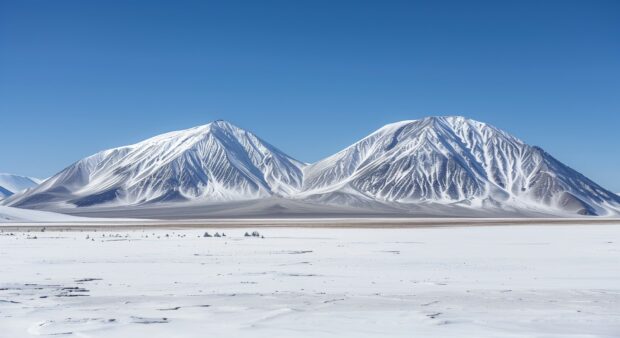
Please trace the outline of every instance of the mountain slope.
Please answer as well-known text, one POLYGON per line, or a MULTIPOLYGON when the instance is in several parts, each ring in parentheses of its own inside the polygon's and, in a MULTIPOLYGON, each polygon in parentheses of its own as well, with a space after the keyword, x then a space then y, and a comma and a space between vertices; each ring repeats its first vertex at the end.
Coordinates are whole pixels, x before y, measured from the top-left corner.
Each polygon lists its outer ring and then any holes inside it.
POLYGON ((15 175, 6 173, 0 173, 0 198, 7 197, 15 193, 20 192, 26 189, 34 187, 42 182, 38 179, 24 176, 15 175))
POLYGON ((197 215, 263 215, 262 207, 278 215, 292 215, 322 209, 316 205, 326 206, 326 214, 349 213, 353 210, 379 214, 500 217, 510 215, 532 216, 599 215, 620 215, 620 198, 557 160, 540 148, 531 146, 503 131, 484 123, 460 117, 430 117, 424 119, 399 122, 387 125, 336 154, 310 165, 298 162, 252 134, 225 121, 219 121, 190 129, 163 134, 135 144, 103 151, 75 163, 36 187, 4 199, 4 205, 69 212, 77 207, 93 207, 107 214, 121 207, 140 208, 166 206, 166 210, 197 215), (187 202, 187 208, 177 206, 177 202, 187 202), (232 210, 225 211, 227 202, 232 210), (249 203, 236 203, 260 199, 249 203), (296 200, 288 203, 282 199, 296 200), (299 203, 309 203, 306 208, 299 203))
POLYGON ((368 199, 399 203, 431 203, 468 205, 474 207, 498 208, 505 207, 585 214, 605 214, 619 210, 620 198, 555 159, 538 147, 534 147, 496 128, 480 122, 459 117, 431 117, 419 120, 404 121, 388 125, 340 152, 304 168, 304 197, 310 200, 332 202, 336 195, 340 203, 353 200, 368 199))
POLYGON ((163 134, 133 145, 102 151, 75 163, 49 179, 35 189, 8 199, 5 204, 14 206, 35 207, 58 204, 81 206, 97 205, 107 203, 127 205, 171 201, 196 200, 240 200, 290 194, 300 189, 302 182, 302 164, 252 134, 225 121, 216 121, 209 124, 185 130, 163 134))
POLYGON ((9 196, 13 195, 13 192, 9 191, 10 190, 3 188, 1 185, 0 187, 0 200, 1 200, 9 196))

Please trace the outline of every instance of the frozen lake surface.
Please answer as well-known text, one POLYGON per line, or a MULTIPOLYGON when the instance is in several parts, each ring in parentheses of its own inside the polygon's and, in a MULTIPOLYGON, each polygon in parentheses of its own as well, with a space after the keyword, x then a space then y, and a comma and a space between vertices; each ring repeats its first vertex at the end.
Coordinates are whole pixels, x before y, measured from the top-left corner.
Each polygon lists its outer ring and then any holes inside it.
POLYGON ((205 229, 90 230, 11 232, 5 229, 0 235, 0 338, 14 338, 38 336, 99 337, 471 337, 620 337, 620 225, 534 225, 530 226, 505 226, 393 229, 259 228, 262 238, 242 236, 256 229, 208 229, 210 234, 225 232, 227 237, 203 237, 205 229))

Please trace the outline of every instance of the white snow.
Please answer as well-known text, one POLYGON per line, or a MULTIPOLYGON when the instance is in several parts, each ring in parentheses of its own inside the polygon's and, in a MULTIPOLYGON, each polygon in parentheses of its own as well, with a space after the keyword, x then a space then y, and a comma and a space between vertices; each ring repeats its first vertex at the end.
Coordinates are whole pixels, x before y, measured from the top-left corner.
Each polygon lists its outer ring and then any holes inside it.
POLYGON ((5 173, 0 173, 0 199, 22 191, 26 189, 34 187, 41 183, 41 180, 35 178, 17 175, 5 173))
POLYGON ((316 201, 334 200, 333 195, 338 194, 336 202, 341 204, 347 194, 352 204, 359 203, 360 195, 373 200, 414 204, 428 203, 470 206, 480 209, 517 209, 553 213, 617 215, 620 210, 620 199, 572 169, 564 165, 537 147, 531 146, 506 132, 484 123, 458 116, 441 116, 401 122, 387 125, 338 153, 304 168, 304 188, 301 195, 316 201))
POLYGON ((76 222, 88 220, 92 221, 93 219, 86 218, 66 215, 58 213, 17 208, 4 206, 0 206, 0 223, 42 222, 76 222))
POLYGON ((129 225, 137 223, 135 222, 143 223, 144 219, 132 218, 116 218, 112 220, 108 218, 84 217, 68 215, 60 213, 27 209, 3 206, 0 206, 0 227, 24 226, 37 224, 43 226, 48 225, 52 225, 60 223, 64 225, 71 224, 101 225, 102 224, 113 224, 124 221, 123 225, 129 225))
POLYGON ((106 231, 102 230, 9 232, 5 229, 0 235, 0 337, 15 338, 48 335, 61 335, 69 337, 304 337, 547 337, 617 337, 620 330, 620 270, 617 265, 620 249, 620 225, 523 226, 397 229, 352 229, 266 228, 258 229, 265 238, 243 237, 243 233, 255 229, 206 229, 211 234, 225 232, 226 238, 202 237, 205 230, 153 229, 106 231))

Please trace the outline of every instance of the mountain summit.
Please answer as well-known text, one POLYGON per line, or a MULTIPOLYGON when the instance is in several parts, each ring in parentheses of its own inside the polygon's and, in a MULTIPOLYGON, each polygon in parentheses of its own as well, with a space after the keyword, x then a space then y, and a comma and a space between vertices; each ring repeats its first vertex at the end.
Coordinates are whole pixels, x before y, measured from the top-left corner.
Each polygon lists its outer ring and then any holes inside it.
POLYGON ((505 132, 487 124, 457 116, 446 116, 399 122, 387 125, 340 152, 305 168, 304 193, 311 199, 329 201, 335 194, 341 202, 345 193, 352 201, 361 197, 388 202, 456 204, 475 207, 491 207, 508 206, 514 208, 529 208, 542 211, 566 211, 583 215, 605 214, 609 206, 619 206, 620 200, 615 195, 555 159, 538 147, 531 146, 505 132))
POLYGON ((407 215, 421 214, 428 215, 451 215, 450 210, 462 210, 454 215, 619 215, 620 198, 557 160, 544 151, 490 125, 458 116, 446 116, 399 122, 387 125, 336 154, 315 163, 307 165, 295 160, 249 132, 222 120, 190 129, 163 134, 133 145, 103 151, 75 163, 35 188, 8 198, 3 204, 33 208, 70 208, 105 205, 112 207, 170 202, 193 201, 192 205, 223 204, 240 201, 273 199, 274 203, 259 203, 252 207, 244 202, 244 210, 268 207, 282 214, 289 204, 312 215, 302 204, 326 205, 361 209, 367 213, 377 210, 407 215))
POLYGON ((79 206, 88 206, 105 203, 122 204, 140 204, 167 201, 202 200, 219 201, 260 198, 275 195, 288 195, 300 189, 302 182, 301 164, 251 133, 228 122, 219 120, 208 124, 185 130, 166 133, 135 144, 103 151, 76 162, 28 193, 9 199, 12 205, 29 207, 57 203, 79 206))

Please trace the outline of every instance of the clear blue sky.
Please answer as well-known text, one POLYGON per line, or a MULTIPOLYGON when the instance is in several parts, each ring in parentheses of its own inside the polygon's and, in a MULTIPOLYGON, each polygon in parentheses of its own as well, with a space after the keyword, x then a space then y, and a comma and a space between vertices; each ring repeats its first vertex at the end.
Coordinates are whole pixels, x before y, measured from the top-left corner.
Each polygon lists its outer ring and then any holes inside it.
POLYGON ((49 176, 82 157, 107 148, 132 143, 163 132, 207 123, 222 118, 248 129, 302 161, 311 162, 338 151, 386 123, 430 115, 462 115, 496 125, 541 148, 610 189, 620 192, 620 1, 336 1, 82 1, 56 1, 0 0, 0 171, 43 177, 49 176))

